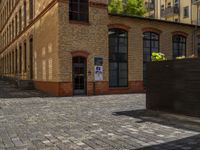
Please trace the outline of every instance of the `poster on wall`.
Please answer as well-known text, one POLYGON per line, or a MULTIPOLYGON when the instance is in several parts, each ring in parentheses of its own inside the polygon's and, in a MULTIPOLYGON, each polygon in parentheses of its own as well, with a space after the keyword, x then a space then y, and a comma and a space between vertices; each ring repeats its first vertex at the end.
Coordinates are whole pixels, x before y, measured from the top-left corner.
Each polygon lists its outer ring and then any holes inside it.
POLYGON ((102 81, 103 79, 103 58, 99 57, 95 57, 94 60, 95 67, 94 70, 95 81, 102 81))
POLYGON ((103 79, 103 66, 95 66, 95 81, 102 81, 103 79))

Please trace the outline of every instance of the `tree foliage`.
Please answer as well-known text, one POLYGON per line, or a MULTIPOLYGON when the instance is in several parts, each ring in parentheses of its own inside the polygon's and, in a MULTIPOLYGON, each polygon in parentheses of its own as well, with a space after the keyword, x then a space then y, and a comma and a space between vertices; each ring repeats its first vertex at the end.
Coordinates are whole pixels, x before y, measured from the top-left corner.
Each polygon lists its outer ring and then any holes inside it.
POLYGON ((144 4, 143 0, 127 0, 127 1, 124 12, 129 15, 134 15, 143 16, 145 12, 144 5, 144 4))
POLYGON ((142 0, 126 0, 123 4, 123 0, 110 0, 110 2, 108 8, 109 12, 112 13, 116 13, 121 14, 123 13, 129 15, 135 15, 142 16, 144 15, 146 11, 144 7, 144 1, 142 0))
POLYGON ((111 13, 116 13, 120 14, 123 13, 123 7, 122 0, 111 0, 109 3, 108 7, 108 11, 111 13))

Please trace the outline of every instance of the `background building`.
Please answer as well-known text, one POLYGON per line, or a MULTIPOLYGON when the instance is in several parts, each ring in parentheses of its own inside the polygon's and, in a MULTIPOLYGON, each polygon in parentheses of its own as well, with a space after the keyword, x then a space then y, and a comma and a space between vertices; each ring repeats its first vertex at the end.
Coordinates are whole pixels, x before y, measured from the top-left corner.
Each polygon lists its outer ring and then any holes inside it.
POLYGON ((145 2, 145 6, 147 10, 147 12, 145 16, 153 18, 171 21, 185 23, 199 25, 200 23, 200 9, 199 4, 200 6, 200 0, 144 0, 145 2))

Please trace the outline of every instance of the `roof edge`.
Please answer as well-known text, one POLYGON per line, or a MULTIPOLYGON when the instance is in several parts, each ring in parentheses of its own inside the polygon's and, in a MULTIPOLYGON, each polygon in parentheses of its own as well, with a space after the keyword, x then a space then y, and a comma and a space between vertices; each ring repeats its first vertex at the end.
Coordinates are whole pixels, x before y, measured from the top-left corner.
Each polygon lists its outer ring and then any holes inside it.
POLYGON ((135 16, 124 14, 119 14, 113 13, 109 13, 110 16, 112 16, 125 17, 139 19, 151 21, 161 22, 166 23, 180 25, 193 27, 197 27, 200 28, 200 25, 196 25, 184 23, 169 21, 159 19, 151 18, 141 16, 137 16, 133 15, 135 16))

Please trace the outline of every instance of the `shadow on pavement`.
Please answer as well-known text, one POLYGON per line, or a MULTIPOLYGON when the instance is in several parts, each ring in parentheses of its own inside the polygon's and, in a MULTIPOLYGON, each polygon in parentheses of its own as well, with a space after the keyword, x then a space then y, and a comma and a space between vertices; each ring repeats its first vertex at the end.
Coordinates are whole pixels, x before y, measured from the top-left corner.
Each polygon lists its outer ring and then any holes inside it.
POLYGON ((200 135, 195 135, 197 136, 193 136, 179 140, 174 141, 170 142, 157 145, 150 146, 137 149, 135 150, 200 150, 200 135))
MULTIPOLYGON (((162 144, 154 145, 149 146, 137 149, 135 150, 200 150, 200 123, 195 122, 182 119, 178 119, 177 117, 172 117, 177 115, 168 115, 167 113, 154 111, 143 109, 145 110, 134 110, 128 111, 114 112, 113 115, 118 116, 125 116, 132 117, 138 119, 137 123, 151 122, 163 125, 180 129, 192 131, 197 132, 197 135, 185 138, 182 139, 169 142, 163 142, 162 144)), ((197 119, 199 118, 194 118, 197 119)))
MULTIPOLYGON (((200 132, 200 124, 200 118, 194 118, 198 120, 199 120, 198 122, 194 121, 192 119, 188 120, 183 118, 185 117, 180 118, 176 115, 172 115, 167 113, 143 109, 141 110, 134 110, 128 111, 114 112, 113 115, 118 116, 127 116, 139 119, 141 120, 137 123, 147 122, 151 122, 156 123, 163 125, 169 126, 177 128, 179 128, 192 131, 200 132)), ((185 118, 187 118, 186 116, 185 118)))

